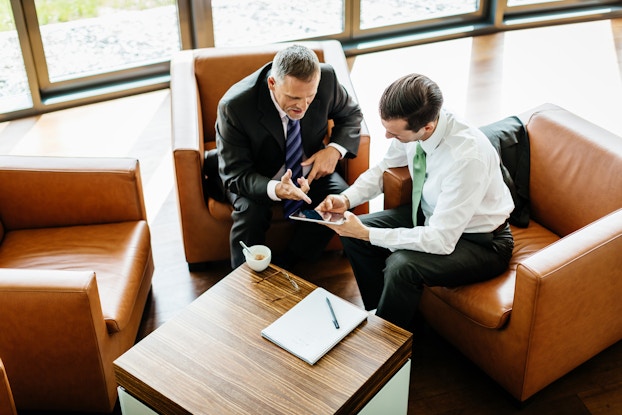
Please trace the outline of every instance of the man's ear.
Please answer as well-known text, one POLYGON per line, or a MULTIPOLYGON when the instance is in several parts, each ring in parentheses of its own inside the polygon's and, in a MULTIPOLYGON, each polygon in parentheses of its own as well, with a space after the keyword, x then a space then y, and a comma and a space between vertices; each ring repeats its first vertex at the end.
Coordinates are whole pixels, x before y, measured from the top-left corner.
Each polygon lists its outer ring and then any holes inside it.
POLYGON ((273 76, 269 76, 267 81, 269 89, 273 91, 274 91, 274 89, 276 82, 275 78, 273 76))
POLYGON ((437 122, 436 121, 432 121, 428 123, 424 126, 425 131, 428 132, 434 131, 434 130, 436 127, 437 122))

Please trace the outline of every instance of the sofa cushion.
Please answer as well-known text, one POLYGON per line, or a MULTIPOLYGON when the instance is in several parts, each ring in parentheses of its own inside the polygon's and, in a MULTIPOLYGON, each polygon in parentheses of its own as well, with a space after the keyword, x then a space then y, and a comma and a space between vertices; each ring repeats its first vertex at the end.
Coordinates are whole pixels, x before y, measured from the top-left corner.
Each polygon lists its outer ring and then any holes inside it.
POLYGON ((518 264, 522 262, 528 257, 559 239, 559 237, 534 221, 530 221, 528 227, 524 228, 511 226, 515 241, 513 255, 508 268, 504 273, 497 277, 487 281, 470 285, 451 288, 441 287, 426 287, 430 292, 470 320, 484 327, 494 329, 502 328, 510 318, 514 296, 516 269, 518 264))
POLYGON ((53 228, 30 229, 6 232, 4 241, 0 247, 0 268, 19 268, 26 269, 95 271, 102 310, 109 333, 122 331, 130 320, 136 299, 139 293, 145 269, 150 263, 150 241, 149 230, 145 221, 96 225, 53 228))
POLYGON ((1 244, 4 236, 5 231, 4 228, 4 227, 2 223, 2 221, 0 221, 0 242, 1 244))

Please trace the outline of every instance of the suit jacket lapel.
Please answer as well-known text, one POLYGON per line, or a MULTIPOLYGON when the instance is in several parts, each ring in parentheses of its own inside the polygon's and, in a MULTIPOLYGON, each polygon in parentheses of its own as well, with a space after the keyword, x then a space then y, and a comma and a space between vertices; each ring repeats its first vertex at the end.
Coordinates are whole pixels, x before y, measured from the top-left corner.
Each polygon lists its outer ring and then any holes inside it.
POLYGON ((270 73, 269 69, 260 80, 258 103, 259 118, 259 122, 270 132, 271 136, 275 139, 282 150, 285 151, 285 137, 282 122, 271 98, 269 89, 267 85, 267 79, 270 73))
POLYGON ((301 132, 301 136, 307 138, 302 140, 305 155, 308 157, 313 151, 312 149, 315 142, 317 136, 318 122, 317 117, 322 113, 318 109, 321 105, 321 99, 317 96, 311 103, 306 112, 304 117, 300 120, 301 132))

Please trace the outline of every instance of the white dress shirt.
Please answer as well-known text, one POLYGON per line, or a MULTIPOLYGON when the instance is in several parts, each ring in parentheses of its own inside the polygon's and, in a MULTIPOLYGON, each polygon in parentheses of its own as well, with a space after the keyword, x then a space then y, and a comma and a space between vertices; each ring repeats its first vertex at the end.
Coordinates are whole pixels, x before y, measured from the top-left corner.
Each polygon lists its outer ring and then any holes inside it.
MULTIPOLYGON (((442 110, 434 133, 421 144, 426 154, 426 177, 422 191, 421 206, 426 219, 424 225, 411 228, 397 228, 391 229, 371 228, 369 237, 372 244, 393 250, 405 249, 445 255, 452 253, 458 240, 463 233, 481 233, 493 231, 506 221, 514 207, 510 192, 503 180, 500 169, 498 154, 487 138, 479 129, 471 127, 458 120, 449 112, 442 110)), ((403 143, 394 138, 382 161, 362 174, 350 188, 342 193, 348 197, 352 208, 381 194, 383 190, 383 172, 392 167, 408 166, 412 178, 413 163, 417 142, 403 143)))

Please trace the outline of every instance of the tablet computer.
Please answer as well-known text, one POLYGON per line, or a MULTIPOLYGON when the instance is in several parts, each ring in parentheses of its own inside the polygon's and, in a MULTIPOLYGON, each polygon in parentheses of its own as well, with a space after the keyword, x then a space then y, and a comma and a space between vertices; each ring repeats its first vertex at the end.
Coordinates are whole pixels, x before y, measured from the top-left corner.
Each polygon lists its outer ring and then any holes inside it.
POLYGON ((299 209, 291 215, 289 217, 294 220, 309 221, 309 222, 324 223, 336 225, 342 224, 344 221, 344 215, 340 213, 328 212, 322 211, 318 211, 311 209, 299 209))

